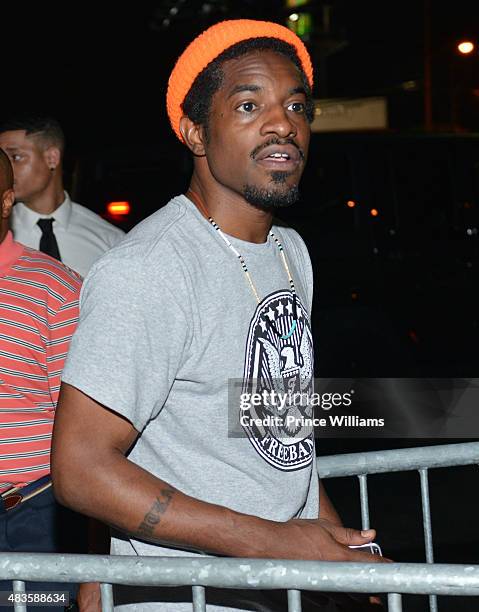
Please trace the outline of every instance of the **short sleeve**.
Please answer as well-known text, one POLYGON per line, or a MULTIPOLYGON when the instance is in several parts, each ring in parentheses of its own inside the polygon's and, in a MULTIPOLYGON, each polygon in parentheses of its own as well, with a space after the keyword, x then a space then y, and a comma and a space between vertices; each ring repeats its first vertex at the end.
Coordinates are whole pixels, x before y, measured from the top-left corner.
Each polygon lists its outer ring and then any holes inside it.
POLYGON ((303 268, 305 276, 305 282, 307 290, 308 300, 308 307, 309 315, 311 316, 313 300, 314 284, 314 279, 311 261, 308 250, 303 240, 301 238, 301 253, 303 261, 303 268))
POLYGON ((82 289, 79 326, 73 338, 63 374, 62 380, 78 389, 93 399, 128 419, 140 433, 149 421, 157 416, 165 402, 181 364, 189 336, 189 329, 184 311, 178 306, 171 291, 153 280, 143 266, 133 264, 126 259, 114 260, 108 258, 99 262, 88 275, 82 289))
POLYGON ((303 280, 306 293, 307 303, 307 309, 310 316, 311 316, 313 297, 313 290, 314 280, 312 266, 308 250, 306 245, 300 235, 294 230, 288 227, 288 233, 286 233, 288 244, 287 250, 291 249, 294 251, 299 271, 303 280))
POLYGON ((49 322, 49 336, 46 349, 47 357, 46 356, 47 368, 48 382, 53 405, 57 404, 60 385, 60 381, 65 360, 71 339, 78 322, 78 312, 79 306, 78 297, 79 289, 61 306, 49 322))

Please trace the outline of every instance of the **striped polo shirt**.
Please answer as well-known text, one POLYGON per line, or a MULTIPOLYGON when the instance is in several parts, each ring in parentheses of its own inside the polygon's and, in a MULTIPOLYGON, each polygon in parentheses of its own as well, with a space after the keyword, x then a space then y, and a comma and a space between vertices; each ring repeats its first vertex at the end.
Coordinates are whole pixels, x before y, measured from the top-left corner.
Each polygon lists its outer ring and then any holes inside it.
POLYGON ((82 278, 58 261, 45 254, 23 246, 13 240, 11 231, 0 245, 0 492, 12 486, 22 486, 50 473, 50 451, 54 414, 59 392, 61 374, 71 338, 78 322, 79 296, 82 278))

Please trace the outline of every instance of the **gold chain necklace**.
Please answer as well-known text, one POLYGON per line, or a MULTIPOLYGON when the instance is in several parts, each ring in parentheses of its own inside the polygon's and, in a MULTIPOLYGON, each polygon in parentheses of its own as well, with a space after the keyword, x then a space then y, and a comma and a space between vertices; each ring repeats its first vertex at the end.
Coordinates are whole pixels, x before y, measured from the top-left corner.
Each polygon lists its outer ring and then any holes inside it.
MULTIPOLYGON (((261 301, 248 269, 244 258, 234 246, 208 212, 205 205, 198 194, 191 189, 187 190, 190 197, 223 240, 229 248, 237 257, 241 265, 249 285, 258 304, 260 304, 261 301)), ((294 283, 285 254, 283 246, 271 229, 269 234, 275 242, 280 252, 281 258, 290 284, 291 292, 293 296, 293 323, 288 333, 283 335, 278 332, 272 321, 269 322, 273 330, 280 338, 285 340, 291 337, 295 330, 297 325, 297 296, 294 283)))

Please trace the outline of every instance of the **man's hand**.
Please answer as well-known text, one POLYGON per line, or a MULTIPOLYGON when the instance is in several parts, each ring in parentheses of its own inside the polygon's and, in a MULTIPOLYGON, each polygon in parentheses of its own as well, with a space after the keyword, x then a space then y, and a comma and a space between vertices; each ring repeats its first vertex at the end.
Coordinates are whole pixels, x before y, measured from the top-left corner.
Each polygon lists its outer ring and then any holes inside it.
POLYGON ((289 558, 328 561, 343 561, 377 563, 389 562, 389 560, 377 555, 349 548, 350 545, 362 545, 373 541, 376 534, 375 530, 360 531, 350 528, 346 528, 333 523, 326 519, 319 518, 311 520, 297 519, 291 520, 280 526, 280 537, 278 543, 279 547, 291 547, 291 552, 285 551, 286 556, 279 551, 278 558, 289 558))
POLYGON ((84 583, 79 585, 77 596, 78 607, 80 612, 101 612, 101 600, 100 583, 84 583))

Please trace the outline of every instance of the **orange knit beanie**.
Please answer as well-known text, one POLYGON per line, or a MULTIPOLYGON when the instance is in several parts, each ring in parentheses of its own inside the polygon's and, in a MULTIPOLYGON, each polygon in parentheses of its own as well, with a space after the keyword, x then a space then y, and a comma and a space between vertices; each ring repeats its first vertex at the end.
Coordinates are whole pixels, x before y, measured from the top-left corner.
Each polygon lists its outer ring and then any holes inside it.
POLYGON ((182 105, 197 76, 215 59, 224 51, 237 43, 250 39, 266 37, 279 39, 293 46, 296 51, 304 72, 311 87, 313 83, 313 70, 309 54, 304 44, 298 36, 284 26, 271 22, 244 19, 222 21, 207 29, 191 42, 178 59, 169 79, 167 94, 167 111, 172 128, 179 139, 183 141, 179 128, 180 120, 183 115, 182 105))

